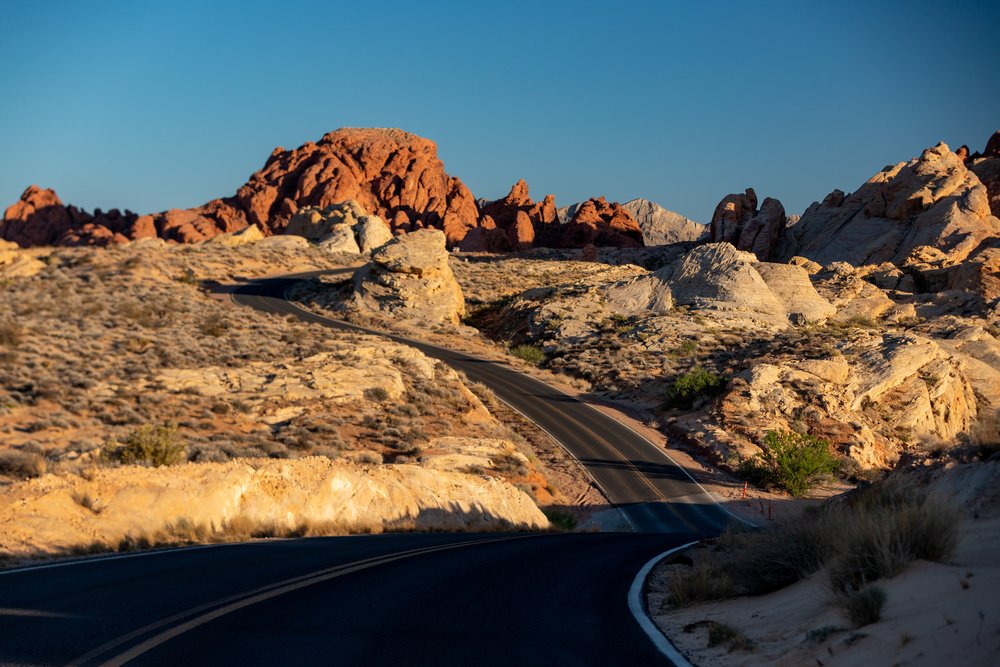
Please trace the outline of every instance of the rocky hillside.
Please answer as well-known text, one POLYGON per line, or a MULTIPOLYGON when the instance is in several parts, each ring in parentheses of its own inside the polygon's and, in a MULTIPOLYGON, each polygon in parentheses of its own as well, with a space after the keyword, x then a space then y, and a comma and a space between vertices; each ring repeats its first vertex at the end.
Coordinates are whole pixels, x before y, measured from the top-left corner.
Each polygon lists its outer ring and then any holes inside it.
POLYGON ((593 200, 594 208, 578 219, 559 225, 552 195, 537 204, 528 197, 527 185, 520 181, 506 198, 487 204, 481 212, 475 198, 461 180, 446 173, 433 141, 396 129, 343 128, 292 150, 276 147, 265 163, 233 196, 215 199, 197 208, 142 215, 119 210, 86 212, 63 204, 54 191, 32 186, 5 213, 0 226, 0 237, 23 246, 52 245, 110 245, 151 236, 187 244, 256 225, 267 235, 282 234, 300 209, 324 209, 353 200, 368 212, 389 223, 395 235, 429 227, 444 231, 449 246, 481 251, 511 251, 539 245, 558 247, 581 247, 587 244, 634 247, 643 243, 636 222, 618 204, 608 205, 602 198, 593 200))

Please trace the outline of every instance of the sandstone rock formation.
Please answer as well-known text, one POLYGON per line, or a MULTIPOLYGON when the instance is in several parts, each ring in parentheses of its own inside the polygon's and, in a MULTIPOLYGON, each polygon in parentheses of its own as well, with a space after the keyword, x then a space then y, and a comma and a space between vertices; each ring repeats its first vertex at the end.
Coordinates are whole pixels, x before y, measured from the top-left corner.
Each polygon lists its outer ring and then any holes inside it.
POLYGON ((389 315, 403 319, 458 324, 466 309, 462 292, 449 266, 445 234, 438 230, 425 229, 399 236, 372 252, 370 263, 356 273, 354 279, 354 293, 346 305, 350 312, 389 315))
POLYGON ((987 191, 978 178, 944 143, 924 151, 919 158, 889 167, 873 177, 857 191, 849 195, 836 191, 809 207, 798 223, 789 229, 783 247, 783 257, 800 255, 825 265, 840 260, 853 265, 891 263, 902 266, 918 246, 930 246, 946 254, 953 265, 968 259, 986 239, 1000 236, 1000 221, 991 214, 987 191))
POLYGON ((178 523, 224 533, 228 525, 240 525, 258 529, 292 529, 302 525, 335 532, 381 532, 387 530, 480 530, 545 529, 549 522, 526 494, 500 479, 411 465, 361 466, 316 457, 291 460, 247 459, 225 463, 203 463, 151 469, 133 466, 112 469, 98 468, 86 479, 73 475, 49 475, 0 491, 0 551, 16 556, 63 551, 97 541, 115 545, 125 537, 152 537, 178 523), (90 497, 93 510, 77 500, 90 497))
POLYGON ((331 252, 360 253, 367 253, 389 241, 392 237, 389 227, 380 217, 370 214, 357 202, 353 200, 343 203, 333 204, 322 209, 314 207, 306 207, 300 210, 291 218, 285 231, 286 235, 303 236, 331 252))
POLYGON ((122 243, 142 235, 144 228, 135 214, 126 210, 123 214, 115 208, 105 214, 98 209, 92 215, 73 206, 65 206, 53 190, 40 188, 33 185, 25 190, 19 201, 7 208, 0 224, 0 238, 12 241, 23 247, 42 245, 106 245, 112 243, 122 243))
POLYGON ((508 195, 501 199, 484 203, 481 209, 482 219, 480 226, 486 230, 497 229, 497 234, 478 233, 469 238, 462 248, 472 251, 483 251, 526 250, 534 246, 537 234, 545 235, 544 227, 558 223, 558 218, 553 195, 547 195, 540 203, 531 200, 526 182, 522 179, 513 185, 508 195))
POLYGON ((259 242, 265 238, 264 234, 257 225, 252 225, 240 231, 224 233, 208 239, 208 243, 230 247, 235 247, 259 242))
POLYGON ((544 245, 563 248, 582 248, 589 244, 597 246, 609 246, 625 248, 637 248, 643 246, 643 234, 638 223, 627 210, 617 203, 608 203, 603 196, 580 203, 569 223, 549 227, 545 230, 547 234, 544 245))
POLYGON ((1000 217, 1000 131, 996 131, 990 139, 982 155, 973 159, 966 165, 979 179, 986 188, 991 212, 996 217, 1000 217))
POLYGON ((731 244, 738 249, 753 252, 760 261, 767 261, 777 259, 778 246, 784 236, 787 220, 783 206, 777 199, 766 198, 758 211, 756 194, 752 188, 748 188, 744 194, 729 194, 716 206, 709 228, 709 238, 711 242, 725 242, 731 244))
POLYGON ((696 222, 667 209, 649 200, 638 198, 625 203, 622 207, 631 214, 638 223, 643 235, 643 242, 645 246, 654 246, 685 242, 696 242, 708 237, 708 226, 696 222))
POLYGON ((309 142, 294 150, 275 149, 263 168, 238 190, 234 198, 250 222, 265 225, 272 231, 280 231, 297 210, 305 206, 324 208, 334 203, 355 200, 365 209, 387 220, 393 220, 397 230, 408 231, 425 227, 443 229, 450 245, 458 244, 477 222, 478 212, 473 195, 461 181, 446 174, 434 142, 400 130, 345 128, 327 134, 317 142, 309 142))

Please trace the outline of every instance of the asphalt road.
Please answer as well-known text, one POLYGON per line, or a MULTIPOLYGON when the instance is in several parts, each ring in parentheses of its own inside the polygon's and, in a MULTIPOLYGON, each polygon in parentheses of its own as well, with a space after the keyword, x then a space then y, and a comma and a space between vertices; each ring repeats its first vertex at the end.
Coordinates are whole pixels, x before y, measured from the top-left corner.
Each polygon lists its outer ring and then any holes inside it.
MULTIPOLYGON (((117 556, 0 572, 0 664, 39 665, 88 664, 215 665, 641 665, 670 664, 636 622, 626 599, 639 568, 657 554, 721 530, 733 519, 659 448, 618 422, 570 396, 501 364, 390 335, 392 339, 417 347, 490 387, 497 396, 554 436, 582 464, 633 525, 634 533, 470 535, 456 534, 406 534, 266 541, 117 556)), ((258 309, 291 315, 338 329, 379 333, 303 311, 283 298, 294 278, 259 280, 240 288, 233 299, 258 309)))
POLYGON ((686 535, 622 534, 479 535, 405 534, 255 542, 83 561, 48 568, 0 573, 0 660, 3 664, 270 665, 667 665, 626 608, 626 595, 634 575, 651 556, 684 542, 686 535))
POLYGON ((378 334, 419 349, 429 356, 439 359, 488 387, 502 400, 549 433, 583 465, 610 501, 620 508, 636 532, 649 532, 717 535, 734 519, 660 448, 616 420, 573 397, 509 367, 452 350, 324 317, 302 309, 284 298, 286 291, 300 279, 327 274, 350 273, 353 269, 296 274, 296 276, 257 280, 240 287, 232 296, 237 302, 264 311, 296 316, 304 320, 341 330, 378 334))

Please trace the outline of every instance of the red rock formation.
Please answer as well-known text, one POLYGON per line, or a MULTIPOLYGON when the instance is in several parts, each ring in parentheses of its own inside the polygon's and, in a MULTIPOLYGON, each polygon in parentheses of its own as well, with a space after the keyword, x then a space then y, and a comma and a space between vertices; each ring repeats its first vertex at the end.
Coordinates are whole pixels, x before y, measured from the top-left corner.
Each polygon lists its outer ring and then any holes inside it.
MULTIPOLYGON (((757 206, 757 197, 753 188, 747 188, 744 194, 729 194, 716 206, 710 225, 709 242, 727 242, 740 250, 751 251, 762 261, 769 261, 776 256, 778 245, 782 239, 787 223, 787 218, 782 204, 776 199, 766 198, 758 211, 757 206)), ((826 199, 843 197, 843 192, 835 191, 826 199)))
POLYGON ((996 131, 989 140, 982 155, 974 155, 967 163, 969 170, 975 173, 986 189, 989 204, 991 211, 994 216, 1000 217, 1000 131, 996 131))
POLYGON ((983 154, 984 157, 1000 157, 1000 130, 997 130, 988 141, 983 154))
POLYGON ((482 216, 480 227, 487 218, 504 234, 474 234, 461 246, 463 250, 478 251, 492 251, 523 250, 534 246, 537 234, 543 233, 544 228, 557 222, 557 214, 553 195, 547 195, 540 203, 531 200, 526 182, 522 179, 515 183, 506 197, 483 205, 481 211, 482 216))
POLYGON ((47 245, 105 245, 127 241, 138 217, 133 212, 113 209, 105 213, 99 209, 90 214, 73 206, 65 206, 53 190, 32 185, 25 190, 18 202, 7 208, 0 224, 0 238, 15 242, 22 246, 47 245))
POLYGON ((624 247, 643 247, 642 231, 638 223, 627 210, 617 203, 609 203, 603 197, 593 198, 581 204, 570 221, 564 225, 553 226, 550 230, 559 234, 557 239, 547 238, 542 245, 566 248, 582 248, 586 245, 624 247))

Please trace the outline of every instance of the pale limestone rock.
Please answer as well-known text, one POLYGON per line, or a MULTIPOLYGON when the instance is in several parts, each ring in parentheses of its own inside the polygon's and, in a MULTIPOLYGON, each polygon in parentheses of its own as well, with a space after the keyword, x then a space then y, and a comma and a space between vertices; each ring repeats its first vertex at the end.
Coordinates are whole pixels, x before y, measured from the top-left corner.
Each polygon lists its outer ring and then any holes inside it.
POLYGON ((809 322, 824 321, 837 313, 836 308, 820 295, 813 286, 806 270, 802 267, 789 264, 781 264, 761 262, 754 266, 767 286, 784 306, 789 315, 800 314, 809 322))
POLYGON ((331 253, 340 253, 359 254, 361 251, 358 245, 353 231, 351 227, 346 225, 339 225, 330 228, 326 236, 316 243, 321 248, 331 253))
POLYGON ((228 247, 235 247, 259 242, 265 238, 261 229, 256 225, 251 225, 243 229, 238 231, 221 234, 208 239, 206 243, 228 247))
POLYGON ((15 243, 0 239, 0 279, 7 279, 31 277, 37 274, 46 267, 45 263, 35 257, 27 251, 23 250, 15 243))
POLYGON ((788 323, 788 311, 771 290, 755 267, 757 260, 753 254, 737 250, 729 243, 713 243, 696 247, 673 267, 666 267, 653 274, 662 278, 669 269, 669 283, 675 304, 689 306, 701 310, 763 322, 784 328, 788 323))
POLYGON ((454 437, 433 438, 424 446, 420 461, 421 466, 432 469, 462 472, 469 472, 476 468, 485 471, 495 468, 499 460, 510 459, 526 465, 528 460, 510 441, 497 439, 454 437))
POLYGON ((314 457, 293 460, 245 459, 223 463, 204 463, 155 468, 133 466, 95 469, 88 479, 72 475, 49 475, 0 490, 0 551, 21 555, 53 552, 99 540, 113 544, 128 536, 150 535, 180 521, 212 530, 237 520, 253 525, 292 528, 303 524, 328 525, 345 532, 381 532, 387 530, 537 530, 547 528, 549 523, 527 495, 503 480, 411 465, 363 466, 314 457), (100 511, 95 513, 73 499, 86 496, 94 499, 100 511))
POLYGON ((425 229, 397 237, 373 251, 370 263, 355 274, 353 296, 345 306, 352 312, 369 313, 430 322, 448 322, 457 325, 465 311, 464 299, 460 288, 449 266, 444 233, 437 230, 425 229))
POLYGON ((967 169, 960 158, 942 143, 926 150, 918 159, 888 167, 873 177, 856 192, 848 196, 836 190, 821 203, 814 203, 785 235, 782 256, 801 255, 823 264, 844 260, 854 265, 888 262, 901 266, 917 246, 932 246, 947 255, 950 264, 961 262, 985 239, 1000 235, 1000 220, 991 215, 986 190, 976 175, 967 169))
POLYGON ((354 230, 357 238, 357 243, 362 253, 369 253, 373 250, 382 246, 393 238, 392 233, 387 223, 379 217, 375 215, 362 215, 354 226, 354 230))

